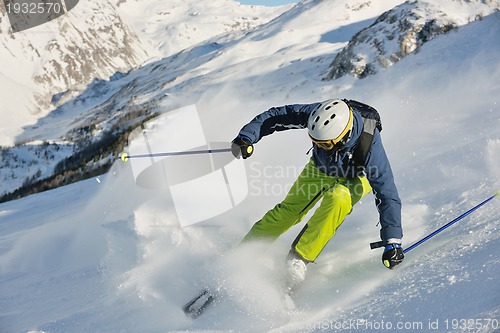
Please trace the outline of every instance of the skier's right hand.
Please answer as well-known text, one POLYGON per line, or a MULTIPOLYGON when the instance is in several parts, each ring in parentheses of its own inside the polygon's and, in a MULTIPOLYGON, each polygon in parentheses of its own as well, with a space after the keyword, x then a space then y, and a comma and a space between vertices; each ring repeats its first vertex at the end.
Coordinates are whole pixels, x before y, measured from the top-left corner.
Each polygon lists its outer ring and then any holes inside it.
POLYGON ((239 135, 239 136, 235 138, 232 142, 232 147, 231 145, 232 153, 236 158, 244 157, 242 158, 245 159, 251 156, 253 152, 253 145, 249 138, 248 137, 239 135))
POLYGON ((403 250, 401 244, 388 244, 385 248, 382 258, 383 265, 390 269, 394 268, 394 267, 402 262, 404 258, 404 255, 403 250))

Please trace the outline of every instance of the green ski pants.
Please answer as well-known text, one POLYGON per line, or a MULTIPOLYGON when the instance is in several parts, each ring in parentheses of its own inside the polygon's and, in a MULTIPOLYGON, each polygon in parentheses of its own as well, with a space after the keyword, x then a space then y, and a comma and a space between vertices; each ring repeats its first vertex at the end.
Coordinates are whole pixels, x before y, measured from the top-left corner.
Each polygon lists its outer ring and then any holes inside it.
POLYGON ((301 221, 310 209, 314 207, 319 200, 323 199, 321 203, 293 243, 292 249, 306 260, 311 262, 315 260, 331 238, 335 235, 337 229, 352 210, 353 206, 372 189, 365 177, 351 178, 332 177, 327 175, 318 169, 311 160, 303 170, 291 188, 285 199, 265 214, 263 218, 255 224, 244 238, 242 242, 257 240, 264 240, 273 241, 290 228, 301 221))

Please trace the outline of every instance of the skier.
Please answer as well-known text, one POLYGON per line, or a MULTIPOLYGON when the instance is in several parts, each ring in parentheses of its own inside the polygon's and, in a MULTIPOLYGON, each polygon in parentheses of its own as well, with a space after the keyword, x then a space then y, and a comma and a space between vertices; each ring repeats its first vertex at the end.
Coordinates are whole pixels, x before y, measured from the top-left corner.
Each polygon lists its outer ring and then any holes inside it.
POLYGON ((234 155, 245 159, 251 156, 254 150, 253 146, 264 137, 278 131, 307 128, 313 151, 312 157, 298 177, 284 200, 269 211, 255 224, 243 239, 243 242, 258 240, 273 241, 294 225, 300 222, 310 209, 322 200, 320 204, 293 243, 286 260, 287 274, 285 285, 286 291, 291 294, 304 279, 308 263, 315 261, 320 253, 357 202, 373 189, 380 218, 380 237, 385 249, 382 258, 383 264, 390 269, 402 262, 404 256, 402 246, 401 203, 394 181, 392 172, 380 136, 381 126, 380 117, 375 109, 365 104, 353 100, 331 99, 320 103, 289 105, 272 108, 260 114, 242 128, 238 135, 232 142, 232 150, 234 155))

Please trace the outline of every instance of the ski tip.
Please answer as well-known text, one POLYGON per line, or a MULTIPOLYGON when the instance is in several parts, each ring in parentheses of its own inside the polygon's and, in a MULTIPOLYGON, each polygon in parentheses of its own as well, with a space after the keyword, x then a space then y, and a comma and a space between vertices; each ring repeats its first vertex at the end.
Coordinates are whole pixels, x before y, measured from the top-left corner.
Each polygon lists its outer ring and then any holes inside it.
POLYGON ((496 194, 496 196, 500 198, 500 191, 497 191, 496 194))
POLYGON ((195 319, 201 315, 204 311, 214 300, 215 296, 207 290, 204 290, 189 302, 183 306, 183 310, 186 315, 187 316, 192 319, 195 319))
POLYGON ((123 153, 120 158, 122 158, 120 159, 124 162, 128 161, 129 157, 130 156, 126 153, 123 153))

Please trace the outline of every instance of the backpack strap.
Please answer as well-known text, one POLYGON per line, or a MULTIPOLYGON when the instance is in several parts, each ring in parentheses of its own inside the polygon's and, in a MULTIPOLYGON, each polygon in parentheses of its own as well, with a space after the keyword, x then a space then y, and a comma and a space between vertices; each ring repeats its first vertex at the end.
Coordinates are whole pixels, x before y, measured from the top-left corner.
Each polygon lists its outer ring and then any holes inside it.
POLYGON ((373 141, 375 130, 377 128, 382 132, 382 125, 380 115, 376 109, 368 105, 355 100, 344 100, 351 107, 356 110, 361 114, 363 122, 363 130, 354 150, 352 159, 356 167, 363 167, 367 156, 373 141))
POLYGON ((356 166, 364 166, 365 161, 369 150, 372 144, 375 130, 378 126, 379 121, 375 119, 363 118, 363 129, 362 133, 354 150, 353 155, 353 160, 356 166))

